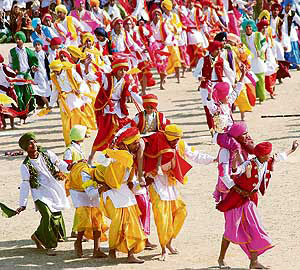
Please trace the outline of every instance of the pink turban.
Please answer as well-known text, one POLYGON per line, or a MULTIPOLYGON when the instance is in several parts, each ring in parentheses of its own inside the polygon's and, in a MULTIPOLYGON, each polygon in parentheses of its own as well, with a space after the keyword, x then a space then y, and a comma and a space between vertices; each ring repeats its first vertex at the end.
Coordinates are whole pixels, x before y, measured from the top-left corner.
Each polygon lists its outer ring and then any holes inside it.
POLYGON ((245 122, 243 121, 239 121, 241 122, 234 122, 234 123, 228 133, 231 136, 235 138, 239 137, 240 136, 246 132, 247 132, 247 126, 245 122))
POLYGON ((214 87, 213 97, 216 102, 217 100, 217 102, 224 99, 228 96, 230 88, 230 87, 229 83, 225 82, 218 82, 214 87))
POLYGON ((85 6, 85 0, 75 0, 74 3, 75 8, 79 8, 81 3, 83 3, 85 6))

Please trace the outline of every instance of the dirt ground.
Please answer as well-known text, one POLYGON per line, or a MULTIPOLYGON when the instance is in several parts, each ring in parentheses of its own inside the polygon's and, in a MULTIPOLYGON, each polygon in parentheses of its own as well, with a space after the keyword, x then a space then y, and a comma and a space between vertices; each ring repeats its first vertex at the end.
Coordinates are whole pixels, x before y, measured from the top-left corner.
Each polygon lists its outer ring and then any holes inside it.
MULTIPOLYGON (((93 245, 91 241, 83 244, 85 257, 81 259, 75 259, 73 249, 73 238, 64 243, 60 243, 55 257, 49 257, 42 252, 36 250, 30 237, 38 225, 40 218, 39 214, 35 212, 33 203, 30 198, 26 211, 19 215, 10 219, 0 218, 0 269, 94 269, 98 267, 105 269, 149 269, 204 270, 216 268, 220 242, 224 227, 224 219, 222 214, 216 210, 212 194, 216 183, 217 171, 216 165, 203 166, 195 165, 189 174, 189 183, 180 189, 187 206, 188 216, 181 232, 174 242, 181 254, 169 256, 167 262, 159 262, 158 257, 160 249, 142 252, 139 256, 147 261, 142 265, 126 265, 125 254, 118 254, 119 259, 115 262, 105 259, 91 259, 93 245)), ((268 192, 259 202, 259 210, 266 228, 273 240, 275 247, 261 256, 261 262, 277 270, 300 270, 300 262, 298 258, 300 250, 300 200, 299 191, 300 159, 299 150, 285 162, 278 164, 275 169, 268 192)), ((282 85, 276 86, 277 96, 275 100, 268 100, 261 105, 257 104, 252 113, 248 113, 246 117, 250 133, 256 142, 269 141, 273 143, 275 151, 286 150, 299 135, 300 118, 261 118, 262 115, 289 114, 300 114, 300 72, 292 72, 292 79, 286 79, 282 85)), ((159 91, 157 85, 147 92, 157 94, 159 98, 159 108, 172 122, 181 125, 184 131, 184 139, 199 150, 217 157, 218 147, 211 144, 211 139, 206 125, 205 116, 201 103, 196 80, 192 77, 191 73, 187 73, 185 78, 181 80, 181 84, 177 84, 174 78, 167 79, 165 91, 159 91)), ((20 173, 19 169, 24 157, 4 157, 4 151, 18 150, 18 139, 24 133, 30 131, 36 132, 39 143, 51 150, 61 157, 65 149, 59 111, 56 107, 52 113, 33 122, 22 126, 15 130, 0 131, 0 201, 13 208, 18 208, 18 187, 20 183, 20 173)), ((231 245, 228 254, 226 261, 233 269, 238 270, 248 269, 249 261, 238 245, 231 245)), ((74 211, 72 207, 64 212, 64 216, 68 235, 70 235, 74 211)), ((95 133, 84 142, 84 149, 87 156, 90 151, 95 133)), ((158 244, 155 225, 152 219, 150 240, 158 244)), ((10 46, 0 46, 0 52, 7 56, 10 46)), ((131 117, 136 113, 136 109, 130 104, 131 117)), ((233 117, 239 121, 240 117, 238 112, 233 117)), ((107 243, 102 243, 105 252, 107 250, 107 243)))

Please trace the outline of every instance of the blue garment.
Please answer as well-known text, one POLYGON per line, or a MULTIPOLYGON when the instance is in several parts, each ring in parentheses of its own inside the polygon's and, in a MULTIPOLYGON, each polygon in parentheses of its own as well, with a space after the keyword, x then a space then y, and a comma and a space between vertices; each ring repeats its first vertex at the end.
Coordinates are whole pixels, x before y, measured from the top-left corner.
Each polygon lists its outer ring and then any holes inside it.
POLYGON ((289 52, 285 52, 284 55, 285 59, 292 64, 293 64, 294 68, 297 67, 294 65, 300 64, 300 56, 299 45, 297 41, 292 41, 291 44, 292 50, 289 52))
MULTIPOLYGON (((52 36, 48 27, 44 25, 42 25, 42 31, 47 38, 52 39, 52 36)), ((38 38, 39 38, 38 34, 35 32, 34 31, 31 35, 32 41, 33 41, 38 38)))

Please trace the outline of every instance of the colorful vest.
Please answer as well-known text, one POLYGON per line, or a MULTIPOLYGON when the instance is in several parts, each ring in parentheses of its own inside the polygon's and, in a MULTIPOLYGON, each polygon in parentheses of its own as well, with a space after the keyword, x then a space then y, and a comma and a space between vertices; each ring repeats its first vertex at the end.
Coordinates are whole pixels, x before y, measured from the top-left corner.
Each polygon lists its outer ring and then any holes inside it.
POLYGON ((204 57, 204 62, 202 70, 202 77, 205 77, 205 81, 202 81, 200 85, 201 88, 207 88, 208 81, 211 81, 213 68, 214 68, 218 79, 218 82, 222 82, 223 80, 223 59, 220 57, 219 56, 215 64, 213 65, 209 55, 208 55, 204 57))
MULTIPOLYGON (((145 111, 142 111, 137 114, 139 119, 139 121, 137 125, 137 127, 142 135, 143 134, 144 134, 148 132, 149 131, 145 130, 146 128, 146 122, 145 111)), ((154 131, 162 131, 164 129, 163 120, 163 114, 159 112, 155 112, 156 114, 155 118, 156 122, 156 130, 154 131)))

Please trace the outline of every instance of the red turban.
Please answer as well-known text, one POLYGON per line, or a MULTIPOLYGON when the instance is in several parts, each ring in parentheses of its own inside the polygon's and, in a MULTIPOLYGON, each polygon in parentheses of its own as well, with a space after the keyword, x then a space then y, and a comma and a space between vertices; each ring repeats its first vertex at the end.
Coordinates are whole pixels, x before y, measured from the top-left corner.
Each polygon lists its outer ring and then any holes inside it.
POLYGON ((123 24, 123 20, 120 18, 116 17, 111 23, 111 28, 113 29, 116 25, 118 23, 123 24))
POLYGON ((51 22, 53 18, 52 17, 49 13, 46 13, 42 18, 42 22, 45 23, 45 20, 48 18, 50 18, 51 22))
POLYGON ((2 54, 0 54, 0 63, 3 63, 4 62, 4 58, 2 54))
POLYGON ((208 50, 210 53, 214 52, 214 51, 219 49, 223 47, 223 46, 222 42, 218 41, 213 41, 209 43, 208 50))
POLYGON ((260 156, 264 156, 270 154, 272 150, 272 144, 269 142, 264 142, 257 144, 254 149, 254 152, 255 156, 259 157, 260 156))
POLYGON ((264 27, 269 25, 269 24, 268 20, 262 19, 264 20, 262 20, 258 23, 257 24, 258 31, 261 32, 261 31, 264 27))
POLYGON ((158 103, 158 99, 156 95, 152 94, 149 94, 142 96, 143 102, 143 106, 144 108, 149 105, 155 109, 157 108, 158 103))
POLYGON ((55 37, 53 38, 52 38, 50 42, 50 46, 59 45, 63 44, 62 43, 62 41, 59 37, 55 37))
POLYGON ((160 8, 157 8, 153 10, 151 14, 151 17, 153 20, 155 13, 159 13, 160 16, 162 16, 162 12, 160 8))
POLYGON ((204 0, 200 1, 200 2, 202 6, 202 7, 207 6, 212 6, 212 4, 211 0, 204 0))
POLYGON ((282 9, 282 6, 280 4, 276 3, 274 3, 271 7, 271 11, 274 11, 277 7, 279 9, 279 13, 282 9))
POLYGON ((129 67, 127 59, 121 58, 117 59, 115 59, 112 64, 112 69, 114 73, 115 73, 122 68, 126 69, 126 72, 129 68, 129 67))
POLYGON ((74 63, 72 59, 70 54, 65 50, 60 50, 58 54, 60 58, 62 54, 64 56, 68 59, 68 60, 70 63, 74 64, 74 63))
POLYGON ((217 102, 224 99, 228 96, 230 88, 230 87, 229 83, 225 82, 218 82, 214 87, 213 97, 216 102, 217 100, 217 102))
POLYGON ((126 144, 127 145, 132 143, 140 139, 140 133, 137 127, 132 127, 125 130, 125 131, 120 134, 116 141, 116 145, 118 145, 122 142, 126 144))

